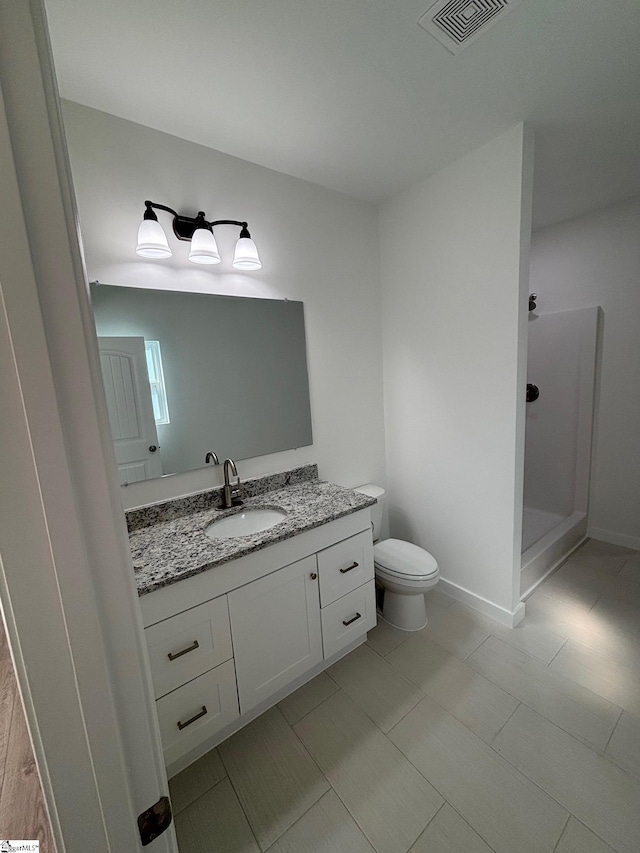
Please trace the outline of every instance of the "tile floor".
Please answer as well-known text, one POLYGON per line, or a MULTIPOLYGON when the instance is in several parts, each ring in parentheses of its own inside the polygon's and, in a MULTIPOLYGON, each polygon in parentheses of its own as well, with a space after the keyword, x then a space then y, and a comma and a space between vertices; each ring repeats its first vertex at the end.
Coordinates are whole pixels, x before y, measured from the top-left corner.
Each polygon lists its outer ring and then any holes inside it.
POLYGON ((528 600, 526 619, 511 631, 434 590, 428 596, 429 623, 423 631, 407 635, 380 622, 364 644, 173 779, 171 789, 181 853, 532 853, 637 853, 640 849, 640 553, 589 540, 528 600))

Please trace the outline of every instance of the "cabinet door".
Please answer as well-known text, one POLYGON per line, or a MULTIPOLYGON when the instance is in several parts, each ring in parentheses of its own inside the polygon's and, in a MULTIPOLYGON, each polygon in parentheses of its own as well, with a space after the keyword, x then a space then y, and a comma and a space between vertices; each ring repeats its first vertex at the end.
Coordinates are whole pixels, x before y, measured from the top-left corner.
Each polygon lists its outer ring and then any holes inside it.
POLYGON ((266 576, 230 593, 228 599, 241 713, 245 713, 275 693, 322 660, 322 643, 316 557, 311 556, 266 576))

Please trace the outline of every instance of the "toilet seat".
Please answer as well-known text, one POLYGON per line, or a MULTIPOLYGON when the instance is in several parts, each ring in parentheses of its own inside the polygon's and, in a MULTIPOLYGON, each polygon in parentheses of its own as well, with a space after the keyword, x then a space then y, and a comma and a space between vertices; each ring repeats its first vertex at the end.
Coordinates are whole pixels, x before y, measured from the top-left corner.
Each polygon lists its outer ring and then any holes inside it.
POLYGON ((438 574, 439 570, 435 558, 427 551, 406 541, 395 539, 387 539, 374 545, 374 565, 389 576, 416 582, 432 578, 438 574))

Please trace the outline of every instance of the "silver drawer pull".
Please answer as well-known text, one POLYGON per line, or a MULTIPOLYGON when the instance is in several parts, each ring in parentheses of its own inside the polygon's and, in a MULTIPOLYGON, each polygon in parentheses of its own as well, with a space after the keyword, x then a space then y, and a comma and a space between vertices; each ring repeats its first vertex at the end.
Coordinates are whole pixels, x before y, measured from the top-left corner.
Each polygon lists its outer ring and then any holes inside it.
POLYGON ((357 620, 361 618, 361 614, 357 612, 356 615, 349 620, 345 621, 343 619, 343 626, 347 626, 351 624, 357 620))
POLYGON ((352 565, 346 568, 343 568, 339 570, 342 574, 346 573, 358 567, 359 565, 358 563, 354 561, 352 565))
POLYGON ((178 652, 174 653, 168 653, 168 657, 170 661, 174 661, 184 655, 199 648, 199 643, 195 639, 192 645, 178 652))
POLYGON ((200 711, 192 717, 185 722, 179 721, 176 723, 180 731, 187 727, 194 722, 208 713, 208 711, 205 705, 203 705, 200 711))

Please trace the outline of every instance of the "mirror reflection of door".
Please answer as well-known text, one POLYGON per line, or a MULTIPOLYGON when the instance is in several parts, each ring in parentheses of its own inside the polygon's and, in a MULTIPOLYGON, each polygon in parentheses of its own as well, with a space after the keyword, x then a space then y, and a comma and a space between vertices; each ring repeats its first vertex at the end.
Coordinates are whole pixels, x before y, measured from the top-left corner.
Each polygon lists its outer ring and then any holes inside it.
POLYGON ((158 440, 147 367, 144 337, 98 337, 100 358, 109 417, 121 485, 151 478, 161 477, 163 473, 158 444, 158 440))

